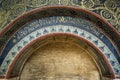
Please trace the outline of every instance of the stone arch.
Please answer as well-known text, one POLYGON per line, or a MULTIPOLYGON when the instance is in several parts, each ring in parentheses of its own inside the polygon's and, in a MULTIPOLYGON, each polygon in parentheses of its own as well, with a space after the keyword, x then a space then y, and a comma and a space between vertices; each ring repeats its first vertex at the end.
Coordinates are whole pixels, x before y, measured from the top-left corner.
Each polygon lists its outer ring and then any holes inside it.
MULTIPOLYGON (((107 73, 105 76, 105 74, 106 72, 110 74, 109 78, 110 77, 114 77, 114 73, 111 67, 110 66, 108 60, 107 62, 107 58, 105 58, 103 54, 102 54, 100 50, 95 47, 94 44, 93 44, 81 37, 78 37, 78 36, 66 33, 65 34, 63 33, 56 33, 52 34, 49 34, 42 37, 39 37, 39 38, 35 40, 30 42, 26 47, 21 50, 23 51, 20 51, 18 55, 17 55, 12 63, 9 67, 7 74, 9 76, 7 76, 9 79, 11 74, 14 74, 11 76, 16 76, 18 75, 13 75, 16 74, 16 71, 20 72, 21 71, 17 69, 21 69, 22 71, 22 67, 21 66, 25 67, 24 66, 25 62, 21 64, 20 65, 21 60, 22 62, 27 60, 32 53, 33 52, 27 51, 33 49, 34 46, 35 47, 37 45, 41 43, 41 42, 38 41, 44 41, 44 39, 46 39, 47 37, 58 36, 62 36, 62 35, 66 36, 64 35, 72 37, 81 41, 83 41, 82 44, 83 42, 87 43, 87 45, 83 47, 91 46, 91 50, 92 48, 96 49, 94 50, 97 51, 98 55, 96 54, 91 54, 92 57, 94 55, 98 56, 102 56, 100 58, 98 57, 95 59, 94 60, 96 61, 100 59, 102 60, 102 58, 104 62, 100 61, 96 64, 98 69, 99 69, 99 73, 100 72, 104 71, 101 69, 103 68, 99 66, 105 65, 103 66, 105 67, 102 69, 106 69, 104 74, 104 72, 102 73, 101 74, 102 77, 106 77, 107 76, 108 77, 107 73), (22 61, 22 57, 26 57, 23 59, 22 61), (32 47, 28 47, 31 45, 32 47)), ((43 45, 45 44, 41 44, 41 48, 43 45)))
POLYGON ((27 47, 31 45, 28 43, 32 43, 32 40, 35 40, 42 35, 51 34, 61 33, 68 34, 73 34, 78 36, 82 38, 82 40, 88 42, 88 44, 95 48, 97 52, 102 54, 102 56, 100 56, 106 60, 104 61, 109 69, 108 71, 110 71, 108 76, 112 78, 116 78, 119 77, 120 73, 119 66, 119 59, 120 61, 119 54, 119 44, 117 44, 119 41, 119 35, 115 29, 103 19, 101 17, 94 13, 89 11, 77 8, 65 6, 56 6, 52 7, 46 7, 38 9, 33 10, 21 16, 8 25, 0 34, 4 41, 4 38, 2 37, 7 37, 8 42, 5 43, 2 49, 1 56, 2 57, 1 60, 1 76, 6 76, 7 78, 12 77, 10 74, 12 69, 13 63, 17 61, 15 60, 20 58, 16 58, 14 57, 20 54, 22 50, 23 52, 27 43, 27 47), (29 29, 24 27, 29 27, 30 30, 27 32, 23 33, 22 31, 27 31, 25 30, 29 29), (26 41, 24 41, 28 38, 30 40, 26 41), (13 35, 8 34, 10 33, 11 31, 13 35), (112 31, 113 33, 114 34, 110 35, 112 31), (8 47, 13 47, 9 49, 8 48, 8 47), (37 23, 40 25, 35 25, 37 23), (35 27, 32 28, 31 25, 35 27), (47 22, 42 22, 45 21, 47 22), (23 44, 20 43, 22 42, 23 44), (17 48, 17 52, 16 50, 17 48), (112 59, 111 57, 112 55, 112 59))

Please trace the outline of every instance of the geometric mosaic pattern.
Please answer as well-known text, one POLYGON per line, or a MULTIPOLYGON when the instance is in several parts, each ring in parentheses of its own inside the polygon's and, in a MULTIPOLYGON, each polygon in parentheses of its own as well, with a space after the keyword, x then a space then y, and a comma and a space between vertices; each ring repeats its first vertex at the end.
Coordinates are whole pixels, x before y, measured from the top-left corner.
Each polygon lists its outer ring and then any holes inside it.
MULTIPOLYGON (((46 35, 52 33, 57 33, 59 32, 73 34, 75 35, 83 38, 90 41, 95 46, 101 51, 108 61, 112 68, 116 76, 120 77, 120 55, 117 51, 113 43, 111 41, 113 41, 117 46, 119 50, 120 48, 120 40, 115 34, 115 38, 114 36, 114 32, 112 35, 111 32, 115 30, 111 30, 103 23, 96 22, 98 21, 102 22, 102 20, 97 19, 99 18, 92 19, 87 22, 86 21, 82 19, 82 20, 71 19, 71 21, 67 21, 68 23, 69 24, 65 24, 66 22, 65 18, 61 17, 59 22, 60 24, 57 23, 57 19, 56 22, 56 23, 48 21, 46 23, 39 20, 33 21, 28 24, 27 24, 18 30, 17 31, 13 36, 9 37, 9 32, 8 30, 8 34, 2 37, 0 37, 0 38, 4 39, 1 41, 0 39, 0 76, 3 75, 5 75, 10 64, 11 64, 15 57, 21 49, 25 47, 31 41, 43 35, 46 35), (107 37, 102 33, 103 32, 98 30, 100 29, 95 28, 96 26, 97 24, 97 27, 102 27, 103 31, 107 34, 107 37), (92 22, 93 20, 93 24, 95 22, 95 26, 90 24, 89 21, 92 22), (47 24, 50 22, 50 25, 45 25, 43 25, 47 23, 47 24), (74 23, 74 25, 70 25, 70 23, 74 23), (107 38, 108 37, 112 40, 110 41, 108 38, 107 38), (1 51, 1 47, 3 50, 4 51, 1 51), (73 21, 75 22, 70 22, 73 21)), ((116 31, 120 32, 120 0, 0 0, 0 31, 4 30, 5 27, 17 17, 29 11, 37 8, 41 8, 47 6, 72 6, 77 8, 81 8, 86 10, 90 10, 90 11, 95 13, 99 15, 112 25, 116 30, 116 31)), ((15 28, 16 26, 13 28, 13 25, 11 29, 11 30, 15 28)), ((80 11, 80 15, 82 15, 81 12, 83 11, 80 11)), ((87 13, 83 13, 85 14, 87 15, 87 13)))
MULTIPOLYGON (((47 34, 56 33, 66 33, 73 34, 80 37, 85 39, 92 43, 95 46, 101 51, 106 58, 116 76, 120 76, 120 57, 115 47, 115 46, 106 36, 101 30, 98 30, 101 28, 96 28, 101 25, 95 25, 89 21, 83 18, 72 17, 64 16, 53 16, 55 17, 50 17, 37 19, 30 22, 28 22, 22 26, 21 27, 21 28, 17 30, 18 31, 13 34, 15 35, 11 35, 11 39, 10 37, 0 56, 0 75, 5 75, 7 71, 7 70, 17 54, 30 42, 37 38, 47 34)), ((80 14, 82 14, 81 12, 80 14)), ((104 27, 103 25, 102 27, 104 27)))
POLYGON ((92 43, 105 55, 113 69, 116 75, 120 75, 120 70, 118 61, 116 59, 113 54, 107 46, 102 41, 92 34, 86 31, 79 28, 74 27, 70 26, 58 25, 54 26, 51 26, 42 28, 33 32, 29 34, 25 37, 22 39, 15 45, 14 46, 8 53, 8 54, 5 59, 2 65, 1 64, 1 68, 0 70, 3 76, 5 74, 7 69, 12 61, 12 59, 13 61, 18 52, 20 52, 21 49, 31 41, 37 38, 38 37, 48 34, 53 33, 59 33, 57 32, 66 33, 73 34, 77 36, 79 36, 85 39, 90 41, 92 43))

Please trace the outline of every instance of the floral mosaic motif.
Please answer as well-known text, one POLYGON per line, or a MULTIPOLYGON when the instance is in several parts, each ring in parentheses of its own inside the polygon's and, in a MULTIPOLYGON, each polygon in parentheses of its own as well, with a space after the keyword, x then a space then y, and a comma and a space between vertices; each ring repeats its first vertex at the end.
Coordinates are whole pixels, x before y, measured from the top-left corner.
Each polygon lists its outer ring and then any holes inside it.
POLYGON ((111 10, 114 11, 116 8, 117 10, 117 8, 119 4, 117 1, 117 0, 116 1, 112 0, 106 0, 104 4, 105 6, 106 7, 111 10))
POLYGON ((2 8, 7 11, 8 10, 13 9, 16 3, 15 4, 15 0, 4 0, 2 3, 2 8))
POLYGON ((98 14, 108 21, 108 22, 114 26, 116 30, 120 32, 120 13, 119 15, 120 11, 120 0, 0 0, 0 16, 9 16, 11 17, 5 17, 5 19, 3 19, 0 17, 0 30, 1 30, 10 22, 15 18, 18 16, 19 16, 25 12, 30 11, 28 10, 34 9, 40 7, 46 6, 57 5, 66 5, 71 6, 78 7, 93 11, 94 12, 98 14), (5 12, 5 14, 2 14, 2 12, 5 12))
POLYGON ((9 12, 7 12, 4 10, 0 8, 0 29, 1 31, 3 27, 4 29, 4 25, 8 24, 7 23, 7 19, 8 19, 10 15, 9 16, 9 12), (6 13, 6 17, 5 15, 6 13))
POLYGON ((90 0, 83 0, 83 5, 85 8, 89 8, 89 9, 93 8, 94 4, 94 2, 90 0))
POLYGON ((0 73, 1 71, 3 76, 5 74, 7 69, 9 66, 9 65, 14 59, 18 52, 21 52, 19 51, 30 42, 38 37, 42 36, 42 35, 46 35, 47 34, 60 32, 65 33, 73 34, 77 36, 79 36, 85 39, 90 41, 92 43, 97 47, 98 47, 99 50, 107 57, 109 62, 114 70, 116 74, 116 75, 120 75, 120 71, 119 64, 115 57, 114 57, 112 52, 110 50, 102 41, 92 34, 86 31, 79 28, 74 27, 70 26, 60 25, 56 25, 54 26, 50 26, 39 29, 29 34, 25 37, 20 40, 16 45, 15 44, 13 48, 12 46, 12 48, 8 53, 8 54, 5 59, 2 65, 1 64, 0 73), (23 43, 27 42, 26 43, 26 44, 23 43), (41 35, 37 35, 40 34, 41 34, 41 35))
POLYGON ((26 0, 22 1, 28 6, 31 7, 35 7, 46 6, 44 5, 48 4, 48 0, 26 0))
POLYGON ((70 0, 49 0, 48 6, 49 5, 54 5, 52 4, 57 5, 69 5, 70 0))
POLYGON ((101 13, 100 14, 105 18, 109 20, 110 19, 112 19, 112 14, 107 10, 103 10, 105 9, 101 10, 101 13))
POLYGON ((11 15, 17 16, 25 12, 26 10, 26 9, 25 5, 19 4, 17 4, 15 8, 14 7, 12 11, 11 9, 11 15))
POLYGON ((71 0, 73 6, 74 5, 81 6, 82 5, 81 2, 83 0, 71 0))

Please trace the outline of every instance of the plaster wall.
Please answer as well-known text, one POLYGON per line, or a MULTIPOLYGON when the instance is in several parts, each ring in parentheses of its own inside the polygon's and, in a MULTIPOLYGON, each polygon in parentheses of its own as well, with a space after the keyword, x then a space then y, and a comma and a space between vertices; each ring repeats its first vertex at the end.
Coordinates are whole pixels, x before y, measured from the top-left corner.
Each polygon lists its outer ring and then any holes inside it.
POLYGON ((50 43, 40 48, 36 51, 33 54, 29 59, 26 64, 24 68, 20 77, 20 80, 100 80, 100 75, 98 70, 95 65, 95 64, 89 55, 88 51, 87 51, 83 48, 82 47, 72 43, 62 42, 57 42, 53 43, 50 43))

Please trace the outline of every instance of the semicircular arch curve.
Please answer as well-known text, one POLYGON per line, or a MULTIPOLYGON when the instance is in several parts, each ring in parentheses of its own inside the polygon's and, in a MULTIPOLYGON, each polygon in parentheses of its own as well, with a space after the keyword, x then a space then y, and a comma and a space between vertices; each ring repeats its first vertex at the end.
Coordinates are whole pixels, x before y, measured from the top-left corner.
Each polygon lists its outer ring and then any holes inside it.
POLYGON ((6 37, 7 37, 8 42, 7 40, 3 45, 4 48, 2 48, 0 64, 1 66, 1 75, 5 75, 9 68, 12 62, 14 61, 15 57, 15 56, 19 55, 19 52, 27 45, 33 40, 43 35, 50 34, 61 33, 70 34, 74 34, 78 36, 83 38, 94 45, 98 51, 102 53, 103 57, 107 59, 108 63, 106 62, 104 63, 109 64, 110 69, 110 73, 112 73, 113 77, 114 78, 119 77, 120 73, 119 64, 120 57, 119 56, 119 45, 115 43, 117 43, 119 42, 119 38, 120 36, 114 28, 100 17, 96 14, 89 11, 72 7, 64 6, 56 6, 54 7, 47 7, 33 10, 27 13, 26 13, 15 20, 11 23, 0 33, 1 37, 1 38, 6 37), (113 31, 113 35, 115 36, 110 35, 111 31, 113 31), (8 33, 12 32, 12 35, 8 33), (115 38, 116 40, 112 39, 115 38), (107 31, 106 29, 107 27, 107 31))

